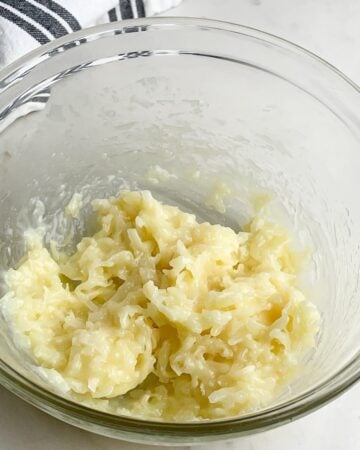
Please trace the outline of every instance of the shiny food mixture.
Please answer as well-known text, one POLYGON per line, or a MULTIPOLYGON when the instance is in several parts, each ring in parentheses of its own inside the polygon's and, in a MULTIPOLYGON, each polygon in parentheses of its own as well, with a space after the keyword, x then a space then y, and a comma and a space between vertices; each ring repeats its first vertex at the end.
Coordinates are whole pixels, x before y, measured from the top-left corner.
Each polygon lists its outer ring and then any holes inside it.
POLYGON ((282 228, 258 216, 240 234, 227 227, 197 222, 196 217, 155 200, 149 192, 126 192, 115 198, 95 200, 92 205, 98 216, 98 231, 92 236, 83 238, 72 255, 51 252, 43 246, 41 238, 30 232, 28 253, 17 270, 9 270, 6 275, 9 291, 1 301, 2 310, 12 329, 18 345, 27 351, 51 382, 78 400, 94 407, 120 414, 174 421, 186 421, 229 417, 262 408, 274 398, 294 375, 305 352, 314 347, 314 338, 319 326, 319 313, 297 287, 296 254, 291 250, 288 233, 282 228))

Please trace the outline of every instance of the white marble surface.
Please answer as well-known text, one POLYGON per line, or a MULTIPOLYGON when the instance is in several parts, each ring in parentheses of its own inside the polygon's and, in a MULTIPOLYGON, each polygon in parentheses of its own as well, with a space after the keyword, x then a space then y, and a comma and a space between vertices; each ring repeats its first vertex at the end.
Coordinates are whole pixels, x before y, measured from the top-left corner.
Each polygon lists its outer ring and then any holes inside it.
MULTIPOLYGON (((170 15, 205 17, 235 22, 254 27, 273 33, 297 43, 320 55, 336 66, 356 82, 360 84, 360 0, 185 0, 178 8, 168 13, 170 15)), ((218 450, 222 449, 243 450, 356 450, 360 448, 360 385, 357 385, 341 397, 314 413, 293 423, 268 432, 223 444, 208 444, 197 448, 201 450, 218 450)), ((79 430, 54 419, 28 405, 0 387, 0 450, 71 450, 85 448, 89 450, 149 450, 157 448, 112 440, 79 430)), ((192 447, 179 447, 187 450, 192 447)))
POLYGON ((360 85, 360 0, 183 0, 182 4, 166 15, 188 16, 201 17, 228 21, 256 28, 282 37, 298 44, 317 54, 341 70, 360 85))

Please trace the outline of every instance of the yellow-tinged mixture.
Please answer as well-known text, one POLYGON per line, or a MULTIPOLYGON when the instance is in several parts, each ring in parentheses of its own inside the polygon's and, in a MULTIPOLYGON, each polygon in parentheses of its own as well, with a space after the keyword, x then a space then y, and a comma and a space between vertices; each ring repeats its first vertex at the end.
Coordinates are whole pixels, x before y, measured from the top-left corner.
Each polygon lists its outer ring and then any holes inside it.
POLYGON ((5 277, 10 291, 2 300, 2 309, 17 337, 19 345, 25 348, 50 379, 57 380, 77 399, 97 408, 117 413, 166 420, 195 420, 229 417, 258 409, 269 403, 293 376, 305 352, 312 348, 319 325, 319 313, 297 287, 296 255, 290 248, 289 236, 284 229, 259 217, 254 219, 243 232, 238 233, 227 227, 197 222, 196 217, 156 201, 148 191, 140 192, 123 192, 119 197, 94 201, 93 206, 98 215, 98 230, 93 236, 83 238, 71 256, 48 251, 36 235, 31 235, 28 253, 17 270, 9 270, 5 277))

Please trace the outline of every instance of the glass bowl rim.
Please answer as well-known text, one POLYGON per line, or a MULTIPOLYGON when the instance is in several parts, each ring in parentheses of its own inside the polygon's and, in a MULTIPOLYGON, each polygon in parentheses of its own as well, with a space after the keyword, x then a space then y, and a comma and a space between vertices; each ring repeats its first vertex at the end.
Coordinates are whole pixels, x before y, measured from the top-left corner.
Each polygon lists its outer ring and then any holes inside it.
MULTIPOLYGON (((323 383, 290 401, 246 415, 224 419, 194 422, 166 422, 115 415, 90 408, 62 397, 39 386, 17 372, 0 359, 0 384, 30 403, 52 414, 52 409, 74 419, 101 426, 104 428, 142 435, 156 435, 160 433, 164 436, 178 437, 246 434, 263 429, 268 429, 293 420, 317 409, 336 397, 360 380, 360 369, 341 378, 348 371, 358 362, 360 355, 356 354, 348 364, 323 383), (340 378, 339 383, 333 382, 340 378)), ((309 58, 339 77, 359 95, 360 91, 359 86, 334 66, 312 52, 285 39, 258 29, 226 21, 188 17, 151 17, 153 18, 132 19, 95 26, 71 33, 37 48, 24 55, 0 71, 0 94, 17 79, 41 63, 44 57, 50 57, 55 49, 79 40, 93 36, 101 38, 112 32, 129 28, 149 26, 159 31, 170 26, 184 29, 191 27, 208 31, 222 31, 255 38, 272 45, 284 48, 302 58, 309 58)))

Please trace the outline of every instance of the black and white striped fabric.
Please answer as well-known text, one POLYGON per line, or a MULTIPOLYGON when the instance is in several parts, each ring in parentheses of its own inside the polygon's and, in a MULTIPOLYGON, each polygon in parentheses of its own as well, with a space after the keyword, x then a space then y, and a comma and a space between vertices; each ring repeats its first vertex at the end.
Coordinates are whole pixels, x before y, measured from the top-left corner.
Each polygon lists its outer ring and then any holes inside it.
MULTIPOLYGON (((154 15, 178 5, 183 0, 34 0, 0 0, 0 69, 38 46, 75 31, 98 24, 154 15)), ((44 109, 51 95, 49 87, 29 98, 20 98, 0 111, 0 133, 16 120, 30 113, 44 109)))
POLYGON ((115 21, 154 15, 178 5, 182 0, 45 0, 0 0, 0 69, 29 51, 40 45, 67 34, 93 25, 115 21))

